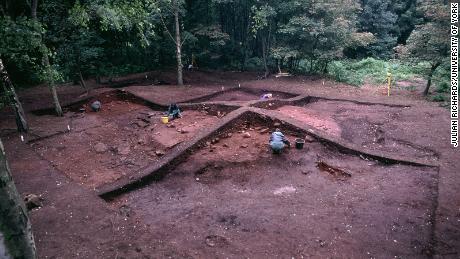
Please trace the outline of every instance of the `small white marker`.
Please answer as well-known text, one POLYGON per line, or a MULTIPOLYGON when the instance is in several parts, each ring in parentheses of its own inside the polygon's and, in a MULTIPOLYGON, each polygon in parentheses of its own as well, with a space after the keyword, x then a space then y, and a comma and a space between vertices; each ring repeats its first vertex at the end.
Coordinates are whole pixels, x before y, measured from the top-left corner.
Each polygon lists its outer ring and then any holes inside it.
POLYGON ((24 138, 22 134, 20 137, 22 142, 24 142, 24 138))
POLYGON ((69 131, 71 131, 70 125, 67 125, 68 132, 69 131))
POLYGON ((224 91, 224 86, 222 86, 222 91, 224 91))
POLYGON ((241 87, 239 83, 238 87, 240 88, 241 87))

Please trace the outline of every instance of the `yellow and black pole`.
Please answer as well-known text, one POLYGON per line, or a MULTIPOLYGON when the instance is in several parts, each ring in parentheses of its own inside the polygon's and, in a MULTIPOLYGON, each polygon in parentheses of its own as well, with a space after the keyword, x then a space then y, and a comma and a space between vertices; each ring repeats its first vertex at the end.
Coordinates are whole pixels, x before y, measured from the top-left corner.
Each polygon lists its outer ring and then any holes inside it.
POLYGON ((392 80, 392 76, 391 72, 388 72, 387 75, 388 86, 387 93, 389 97, 390 95, 391 86, 392 80))

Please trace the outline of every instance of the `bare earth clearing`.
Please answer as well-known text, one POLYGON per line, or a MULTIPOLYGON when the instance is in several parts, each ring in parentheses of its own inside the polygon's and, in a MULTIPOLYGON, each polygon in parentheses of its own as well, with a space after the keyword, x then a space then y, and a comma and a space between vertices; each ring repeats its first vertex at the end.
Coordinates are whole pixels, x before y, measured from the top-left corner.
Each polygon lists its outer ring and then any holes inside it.
MULTIPOLYGON (((395 89, 391 97, 384 96, 381 88, 354 88, 319 78, 298 77, 258 79, 256 74, 193 71, 185 74, 187 86, 154 85, 144 82, 116 90, 100 87, 85 97, 82 89, 72 86, 59 88, 67 111, 62 119, 51 115, 46 87, 38 87, 22 96, 32 130, 23 143, 14 131, 14 119, 8 109, 0 112, 0 129, 17 187, 22 194, 34 193, 43 196, 43 206, 30 212, 40 258, 244 258, 312 258, 458 258, 460 254, 460 209, 458 152, 449 145, 449 115, 447 110, 419 98, 417 94, 403 89, 395 89), (303 150, 291 148, 279 156, 270 154, 267 144, 270 132, 280 126, 291 141, 311 134, 290 127, 281 119, 281 123, 260 119, 231 122, 225 130, 213 132, 208 138, 201 138, 242 109, 251 106, 259 100, 260 94, 273 92, 273 104, 277 100, 313 96, 308 101, 290 102, 258 110, 294 120, 336 143, 349 143, 357 152, 347 152, 333 144, 310 136, 303 150), (160 176, 149 180, 131 190, 104 200, 97 195, 106 187, 124 181, 134 180, 150 166, 163 164, 169 159, 176 162, 160 176), (169 102, 183 103, 183 117, 165 125, 160 122, 160 117, 169 102), (435 166, 419 166, 409 163, 390 163, 367 157, 366 152, 435 166), (97 99, 103 102, 102 112, 94 113, 89 110, 88 103, 97 99), (185 153, 179 153, 190 143, 196 143, 185 153)), ((157 73, 155 80, 172 83, 170 73, 157 73)), ((143 73, 125 78, 131 83, 137 78, 145 78, 143 73)))

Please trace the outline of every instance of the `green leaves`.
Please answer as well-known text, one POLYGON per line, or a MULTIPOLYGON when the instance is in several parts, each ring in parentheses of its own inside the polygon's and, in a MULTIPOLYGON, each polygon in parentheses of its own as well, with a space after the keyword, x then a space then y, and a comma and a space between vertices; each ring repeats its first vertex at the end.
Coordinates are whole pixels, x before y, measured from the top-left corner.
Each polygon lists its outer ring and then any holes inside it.
POLYGON ((28 81, 40 81, 42 70, 42 61, 44 56, 49 54, 47 49, 43 42, 42 38, 45 31, 41 24, 36 21, 22 17, 13 20, 8 17, 0 17, 0 56, 4 59, 6 66, 16 68, 10 73, 12 78, 19 80, 19 83, 24 83, 28 81), (30 73, 30 75, 25 77, 20 75, 15 71, 20 71, 23 73, 30 73))
POLYGON ((259 30, 264 29, 269 25, 269 20, 273 18, 276 14, 276 12, 274 8, 270 6, 269 6, 267 2, 265 5, 258 7, 255 5, 251 7, 252 15, 252 33, 255 35, 259 30))
POLYGON ((366 53, 364 55, 371 55, 375 57, 388 58, 392 56, 393 50, 397 43, 396 26, 397 16, 393 11, 391 7, 391 0, 367 0, 363 6, 363 10, 360 16, 360 26, 363 31, 370 32, 375 36, 376 40, 366 48, 362 48, 361 51, 366 53))
POLYGON ((80 1, 77 0, 71 10, 70 8, 68 20, 73 26, 80 27, 88 28, 90 20, 90 16, 87 11, 85 7, 80 4, 80 1))
POLYGON ((343 51, 344 47, 355 44, 357 40, 356 14, 359 7, 357 1, 346 1, 346 4, 341 1, 318 2, 308 1, 291 1, 292 4, 284 3, 284 7, 288 6, 299 6, 295 9, 284 9, 283 12, 290 12, 290 17, 286 23, 280 24, 278 32, 281 39, 278 44, 278 47, 274 49, 275 58, 279 58, 282 53, 286 53, 284 58, 289 58, 294 57, 299 58, 307 58, 313 60, 322 60, 326 62, 343 56, 343 51))
POLYGON ((429 21, 425 23, 418 25, 407 40, 407 46, 399 46, 398 49, 400 56, 408 60, 417 62, 424 61, 430 61, 432 64, 441 63, 447 60, 449 55, 449 28, 450 30, 448 14, 449 15, 448 5, 435 1, 423 1, 423 5, 419 6, 420 10, 425 13, 425 18, 429 21))

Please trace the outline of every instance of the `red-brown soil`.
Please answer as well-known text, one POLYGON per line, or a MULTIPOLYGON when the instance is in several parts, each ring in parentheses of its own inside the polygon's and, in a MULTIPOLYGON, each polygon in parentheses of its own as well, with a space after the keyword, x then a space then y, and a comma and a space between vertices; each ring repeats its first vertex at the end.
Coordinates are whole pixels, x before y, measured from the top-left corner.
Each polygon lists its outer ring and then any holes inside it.
MULTIPOLYGON (((159 123, 160 111, 154 111, 138 103, 118 100, 104 104, 102 113, 68 113, 60 119, 51 115, 38 116, 27 112, 32 133, 24 136, 30 143, 22 142, 14 129, 14 118, 8 109, 0 112, 0 135, 5 146, 15 182, 22 194, 35 193, 44 197, 43 207, 30 212, 39 258, 133 258, 276 257, 310 257, 361 258, 416 257, 457 258, 460 254, 460 210, 458 151, 450 145, 450 120, 448 110, 426 101, 419 92, 395 89, 388 98, 381 87, 356 88, 316 77, 300 77, 257 79, 257 73, 241 73, 192 71, 185 74, 186 87, 149 85, 127 87, 128 91, 162 105, 188 100, 236 86, 332 98, 405 105, 410 108, 359 105, 346 102, 320 101, 300 107, 281 107, 280 112, 290 115, 295 108, 304 123, 349 142, 361 145, 364 150, 382 150, 404 158, 417 158, 438 163, 440 169, 394 165, 389 166, 340 153, 316 142, 308 144, 303 151, 292 149, 280 156, 273 156, 267 149, 268 135, 248 130, 252 138, 243 138, 239 133, 215 143, 213 151, 208 147, 199 150, 162 180, 122 196, 113 203, 108 203, 96 196, 93 187, 132 173, 144 165, 157 161, 152 152, 180 141, 187 141, 195 133, 216 123, 219 119, 196 111, 186 111, 174 129, 159 123), (352 175, 339 179, 315 166, 319 159, 352 175), (109 149, 104 153, 94 153, 94 144, 105 143, 109 149), (129 146, 129 154, 122 156, 117 153, 120 145, 129 146), (137 126, 132 122, 145 122, 141 118, 149 119, 149 127, 137 126), (160 132, 162 142, 154 139, 150 132, 160 132), (145 135, 150 136, 146 145, 138 143, 145 135), (176 129, 189 127, 189 133, 181 134, 176 129), (57 135, 34 142, 36 138, 53 135, 57 135), (382 130, 384 141, 379 141, 382 130)), ((18 92, 27 111, 52 107, 50 94, 46 86, 18 92)), ((58 88, 62 101, 67 104, 85 95, 84 90, 75 86, 58 88)), ((173 71, 158 74, 161 80, 171 83, 173 71)), ((90 95, 104 93, 110 89, 94 89, 90 95)))
POLYGON ((49 161, 56 168, 74 181, 92 188, 115 181, 148 165, 157 161, 174 146, 192 137, 199 130, 214 124, 219 119, 215 116, 211 116, 199 111, 187 110, 182 113, 183 117, 175 120, 166 125, 161 122, 162 111, 154 111, 144 106, 127 101, 98 98, 103 100, 103 109, 99 112, 91 112, 86 103, 87 113, 66 113, 71 131, 38 141, 34 141, 31 145, 43 158, 49 161))
MULTIPOLYGON (((249 101, 260 100, 262 95, 258 95, 254 93, 251 93, 243 91, 236 90, 234 91, 226 92, 214 97, 209 98, 207 101, 233 101, 242 102, 249 101)), ((273 99, 283 99, 291 97, 292 96, 288 95, 282 93, 276 92, 272 93, 268 91, 264 93, 271 93, 273 99)))
POLYGON ((300 107, 294 106, 283 106, 277 110, 285 115, 304 122, 314 127, 331 135, 342 138, 348 142, 354 143, 369 149, 384 151, 390 153, 400 153, 402 157, 422 159, 429 161, 436 161, 439 159, 438 154, 430 145, 422 144, 417 144, 418 141, 414 140, 410 141, 399 136, 397 130, 405 123, 412 120, 412 112, 410 107, 393 107, 382 105, 372 105, 360 104, 344 101, 339 101, 319 100, 300 107))
MULTIPOLYGON (((436 194, 436 170, 397 165, 386 166, 356 157, 341 154, 316 142, 306 144, 305 149, 299 150, 292 148, 280 155, 271 154, 267 145, 269 133, 259 134, 259 128, 245 130, 252 136, 246 139, 243 133, 236 132, 229 138, 224 138, 194 153, 187 161, 180 165, 162 180, 142 189, 123 196, 113 203, 114 208, 129 207, 140 224, 149 226, 154 236, 161 235, 165 242, 187 246, 189 254, 197 258, 289 257, 300 258, 316 257, 327 258, 348 255, 352 257, 427 257, 431 250, 431 213, 435 206, 436 194), (346 172, 352 176, 332 175, 328 172, 320 170, 316 164, 323 161, 346 172)), ((293 141, 294 137, 287 135, 293 141)))

